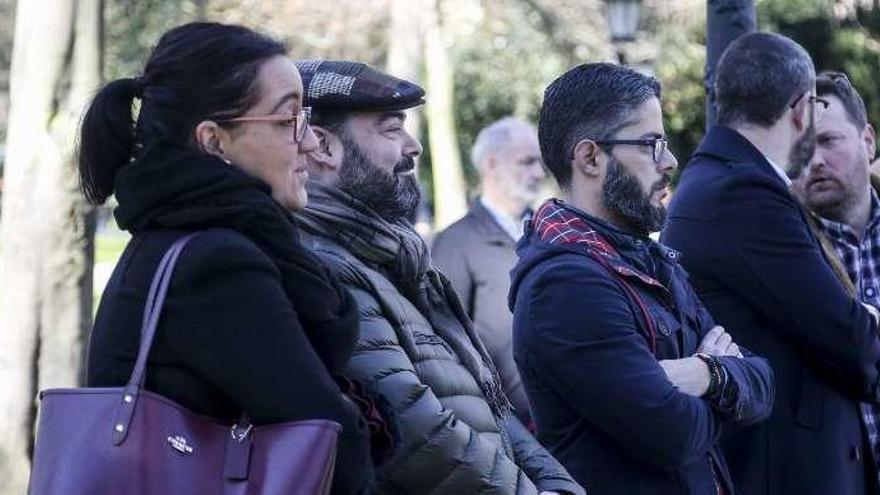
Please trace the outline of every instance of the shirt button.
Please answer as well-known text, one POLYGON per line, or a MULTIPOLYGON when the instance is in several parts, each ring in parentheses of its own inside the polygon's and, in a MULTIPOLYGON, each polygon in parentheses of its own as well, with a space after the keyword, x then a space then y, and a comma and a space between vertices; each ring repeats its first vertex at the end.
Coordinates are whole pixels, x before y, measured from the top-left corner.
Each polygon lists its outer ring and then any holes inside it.
POLYGON ((659 330, 662 335, 667 336, 670 334, 670 330, 667 324, 666 323, 661 321, 659 325, 659 330))
POLYGON ((875 294, 875 289, 871 287, 867 287, 869 288, 866 288, 864 292, 865 292, 866 297, 873 297, 875 294))

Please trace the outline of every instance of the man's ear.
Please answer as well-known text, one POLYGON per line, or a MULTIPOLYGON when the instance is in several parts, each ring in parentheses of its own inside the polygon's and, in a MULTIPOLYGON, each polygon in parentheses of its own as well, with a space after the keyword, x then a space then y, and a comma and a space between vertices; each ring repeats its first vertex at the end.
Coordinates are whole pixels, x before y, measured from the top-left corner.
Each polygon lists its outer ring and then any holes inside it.
POLYGON ((338 171, 342 164, 344 149, 342 142, 337 135, 320 126, 314 125, 311 127, 317 139, 318 143, 318 148, 309 154, 311 163, 323 172, 329 172, 334 173, 338 171))
POLYGON ((485 157, 483 169, 486 171, 494 170, 498 166, 498 161, 495 155, 491 153, 485 157))
POLYGON ((593 140, 587 139, 583 139, 575 146, 571 164, 573 169, 573 173, 580 173, 588 177, 597 178, 601 176, 601 170, 597 159, 601 148, 593 140))
POLYGON ((876 155, 876 137, 874 128, 871 124, 867 124, 865 128, 862 133, 862 138, 864 142, 869 160, 872 161, 876 155))
POLYGON ((229 137, 229 133, 215 122, 210 120, 206 120, 199 123, 194 130, 194 136, 199 149, 203 152, 217 157, 227 162, 229 158, 225 155, 224 146, 229 137))
POLYGON ((792 110, 792 117, 795 128, 799 131, 803 131, 809 126, 810 112, 810 95, 804 95, 797 103, 792 110))

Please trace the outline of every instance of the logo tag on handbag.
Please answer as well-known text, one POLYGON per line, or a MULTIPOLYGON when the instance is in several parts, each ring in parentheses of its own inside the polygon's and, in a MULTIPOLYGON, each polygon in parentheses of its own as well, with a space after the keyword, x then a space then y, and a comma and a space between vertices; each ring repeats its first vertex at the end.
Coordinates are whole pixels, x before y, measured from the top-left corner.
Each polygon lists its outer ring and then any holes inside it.
POLYGON ((187 444, 187 440, 183 437, 178 435, 178 436, 170 437, 172 436, 167 437, 167 441, 174 450, 183 455, 191 455, 193 452, 193 447, 187 444))

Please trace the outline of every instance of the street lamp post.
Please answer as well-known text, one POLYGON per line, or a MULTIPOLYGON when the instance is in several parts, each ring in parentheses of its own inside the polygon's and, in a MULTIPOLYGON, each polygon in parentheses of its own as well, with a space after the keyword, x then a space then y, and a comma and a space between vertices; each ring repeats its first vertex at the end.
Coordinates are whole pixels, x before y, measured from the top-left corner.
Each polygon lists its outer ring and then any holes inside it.
POLYGON ((706 106, 706 129, 715 123, 715 109, 714 80, 716 65, 726 47, 735 39, 742 35, 755 30, 756 24, 756 16, 754 0, 707 0, 707 52, 705 72, 706 106))
POLYGON ((619 63, 623 64, 627 63, 625 53, 623 49, 623 44, 635 40, 635 36, 638 28, 641 11, 641 0, 607 0, 607 20, 612 42, 614 44, 619 63))

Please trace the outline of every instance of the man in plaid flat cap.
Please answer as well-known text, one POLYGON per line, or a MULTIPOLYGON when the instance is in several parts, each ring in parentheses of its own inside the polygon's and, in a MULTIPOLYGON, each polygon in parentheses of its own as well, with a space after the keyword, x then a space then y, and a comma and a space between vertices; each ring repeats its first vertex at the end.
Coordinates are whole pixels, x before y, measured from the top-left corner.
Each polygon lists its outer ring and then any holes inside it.
POLYGON ((313 248, 334 268, 360 307, 360 337, 347 371, 349 377, 362 383, 377 404, 394 437, 394 447, 378 468, 381 493, 559 493, 584 494, 583 490, 512 414, 494 366, 447 279, 432 267, 426 245, 410 224, 421 197, 415 174, 415 161, 423 147, 404 129, 405 110, 423 104, 424 90, 415 84, 387 75, 360 63, 341 61, 305 61, 297 63, 303 78, 306 104, 312 106, 312 124, 320 146, 310 157, 309 206, 296 217, 313 248))

